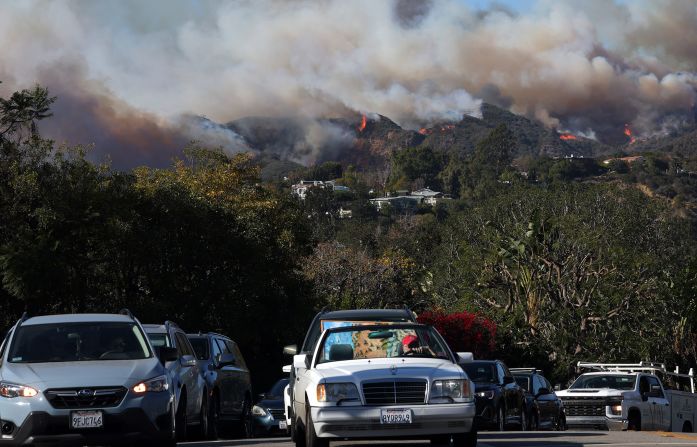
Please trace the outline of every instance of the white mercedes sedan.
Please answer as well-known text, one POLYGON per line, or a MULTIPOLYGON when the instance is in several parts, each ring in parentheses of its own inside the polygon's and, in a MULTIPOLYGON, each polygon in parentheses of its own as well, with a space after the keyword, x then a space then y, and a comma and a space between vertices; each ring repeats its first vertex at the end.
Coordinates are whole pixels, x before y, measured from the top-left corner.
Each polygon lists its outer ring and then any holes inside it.
POLYGON ((474 385, 457 363, 458 355, 453 353, 436 330, 429 326, 411 323, 362 323, 343 322, 340 326, 329 328, 324 331, 313 355, 295 355, 293 365, 297 372, 293 405, 294 419, 291 423, 292 438, 298 447, 327 447, 330 439, 430 439, 433 444, 448 444, 452 441, 455 446, 474 447, 477 443, 477 433, 473 422, 475 414, 474 385))

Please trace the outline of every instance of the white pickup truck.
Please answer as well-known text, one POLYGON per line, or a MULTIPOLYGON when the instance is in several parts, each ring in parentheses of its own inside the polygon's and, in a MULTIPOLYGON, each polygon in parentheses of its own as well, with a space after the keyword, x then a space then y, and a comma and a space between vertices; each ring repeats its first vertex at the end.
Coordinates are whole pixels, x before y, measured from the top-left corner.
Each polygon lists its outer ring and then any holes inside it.
POLYGON ((644 362, 633 364, 608 364, 579 362, 578 369, 590 369, 595 372, 581 374, 567 390, 556 392, 565 405, 567 426, 609 429, 614 430, 653 430, 683 432, 692 432, 695 426, 697 403, 693 370, 688 374, 667 371, 664 365, 644 362), (659 377, 663 377, 663 383, 659 377))

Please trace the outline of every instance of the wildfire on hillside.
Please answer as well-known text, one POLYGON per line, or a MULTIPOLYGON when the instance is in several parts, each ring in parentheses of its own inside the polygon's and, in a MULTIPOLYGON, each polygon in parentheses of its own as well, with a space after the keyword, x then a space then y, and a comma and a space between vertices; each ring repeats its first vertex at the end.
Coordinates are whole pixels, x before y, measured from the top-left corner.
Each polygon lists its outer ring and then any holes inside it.
POLYGON ((456 126, 453 124, 447 124, 436 127, 428 128, 422 128, 417 132, 423 135, 430 135, 437 131, 439 131, 442 133, 453 130, 456 126))
POLYGON ((561 134, 559 137, 560 139, 565 141, 576 140, 578 139, 575 135, 571 134, 561 134))
POLYGON ((635 143, 636 139, 633 134, 629 126, 629 124, 625 124, 624 133, 630 139, 629 144, 631 144, 635 143))
POLYGON ((367 123, 367 119, 366 115, 362 115, 361 122, 359 126, 358 125, 358 130, 359 132, 363 132, 365 130, 367 123))

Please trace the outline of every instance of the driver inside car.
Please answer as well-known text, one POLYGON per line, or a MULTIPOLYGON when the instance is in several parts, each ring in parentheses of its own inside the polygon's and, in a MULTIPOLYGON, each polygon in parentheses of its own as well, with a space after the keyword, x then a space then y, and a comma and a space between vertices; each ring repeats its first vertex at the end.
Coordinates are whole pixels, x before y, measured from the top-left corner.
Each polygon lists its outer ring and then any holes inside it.
POLYGON ((411 334, 405 336, 402 340, 402 355, 408 356, 409 355, 429 355, 435 357, 435 353, 427 346, 421 346, 418 336, 411 334))

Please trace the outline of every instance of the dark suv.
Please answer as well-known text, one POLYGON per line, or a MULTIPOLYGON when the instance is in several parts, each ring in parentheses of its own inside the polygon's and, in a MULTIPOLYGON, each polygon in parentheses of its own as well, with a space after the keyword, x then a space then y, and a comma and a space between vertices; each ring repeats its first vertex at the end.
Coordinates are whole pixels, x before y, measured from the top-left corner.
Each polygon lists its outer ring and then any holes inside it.
POLYGON ((562 401, 556 395, 550 383, 542 374, 543 373, 535 368, 511 368, 510 370, 514 376, 518 384, 524 389, 527 402, 528 416, 529 425, 531 429, 537 429, 562 430, 566 429, 566 423, 565 412, 562 401))
POLYGON ((164 363, 174 385, 176 409, 176 428, 178 440, 183 441, 187 439, 189 426, 196 428, 199 436, 211 437, 214 433, 211 432, 208 415, 208 394, 207 387, 202 375, 193 349, 184 331, 173 322, 167 321, 163 324, 145 324, 143 327, 154 349, 161 353, 166 352, 171 354, 166 356, 177 359, 164 363))
POLYGON ((211 395, 209 413, 211 421, 210 429, 217 432, 221 422, 231 421, 237 435, 243 437, 249 437, 252 433, 251 424, 252 390, 249 370, 241 353, 236 343, 226 336, 215 333, 186 334, 196 353, 196 357, 211 395))
POLYGON ((518 384, 506 365, 501 360, 474 360, 460 363, 460 365, 475 384, 476 395, 475 393, 477 415, 476 419, 478 427, 482 429, 491 428, 502 431, 512 424, 516 425, 522 430, 528 430, 526 399, 524 391, 518 384))

